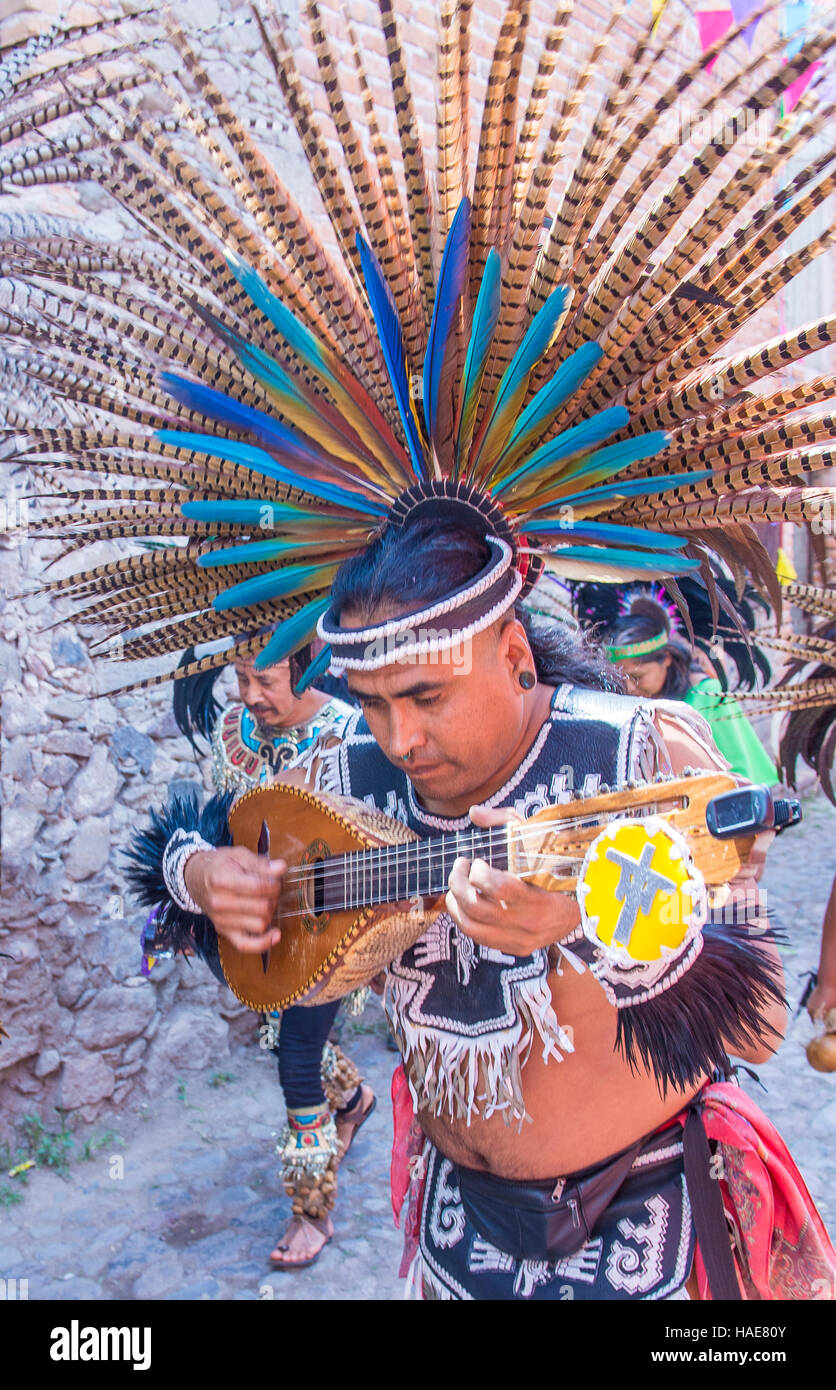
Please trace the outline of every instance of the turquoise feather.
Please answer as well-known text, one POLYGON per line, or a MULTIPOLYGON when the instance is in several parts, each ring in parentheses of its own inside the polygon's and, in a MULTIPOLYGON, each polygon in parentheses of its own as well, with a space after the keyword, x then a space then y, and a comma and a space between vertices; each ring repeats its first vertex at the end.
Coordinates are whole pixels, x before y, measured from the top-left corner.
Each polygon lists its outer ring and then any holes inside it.
POLYGON ((316 510, 308 510, 266 500, 214 500, 192 500, 181 505, 181 514, 186 518, 215 524, 220 523, 248 526, 261 526, 269 521, 269 530, 283 521, 309 520, 321 525, 322 513, 316 510))
POLYGON ((272 600, 315 587, 317 582, 334 569, 335 565, 292 565, 279 570, 252 577, 232 586, 218 594, 213 601, 215 612, 254 605, 272 600))
POLYGON ((488 477, 496 460, 501 453, 515 425, 517 409, 527 386, 530 373, 548 350, 554 340, 569 297, 569 289, 559 286, 550 295, 535 317, 500 381, 473 465, 488 465, 488 477))
POLYGON ((529 482, 532 476, 554 468, 557 463, 595 445, 605 438, 629 424, 629 413, 624 407, 616 406, 604 410, 546 442, 492 491, 498 497, 506 493, 524 476, 529 482))
POLYGON ((295 686, 295 694, 301 695, 314 684, 319 676, 325 674, 329 669, 332 658, 332 653, 330 645, 326 645, 310 663, 295 686))
POLYGON ((634 545, 647 549, 682 549, 688 543, 687 538, 626 526, 583 518, 576 520, 566 516, 537 522, 531 526, 529 535, 538 537, 556 532, 585 539, 622 544, 634 545))
POLYGON ((591 475, 604 477, 612 475, 633 462, 645 457, 651 457, 669 445, 671 437, 666 431, 651 431, 634 438, 623 440, 599 450, 569 465, 562 475, 563 480, 585 479, 591 475))
POLYGON ((592 488, 560 499, 560 505, 578 504, 623 496, 650 496, 702 480, 712 475, 710 470, 699 471, 668 476, 661 478, 632 479, 604 487, 592 488))
POLYGON ((461 405, 456 446, 457 469, 461 473, 472 439, 481 385, 501 305, 501 287, 502 269, 501 260, 495 249, 491 248, 486 263, 474 312, 461 386, 461 405))
POLYGON ((270 290, 255 270, 229 249, 224 255, 230 270, 252 301, 269 320, 299 358, 313 369, 332 377, 336 376, 333 367, 335 360, 332 354, 309 329, 299 322, 293 314, 270 290))
POLYGON ((519 417, 498 463, 512 451, 525 448, 547 428, 555 414, 580 386, 603 355, 603 351, 597 343, 591 341, 583 344, 562 363, 549 382, 537 392, 519 417))
POLYGON ((330 603, 330 596, 325 596, 312 600, 306 604, 295 614, 279 625, 265 648, 254 660, 254 669, 260 671, 287 658, 315 636, 317 620, 327 609, 330 603))
MULTIPOLYGON (((240 564, 261 563, 280 559, 284 556, 315 549, 318 553, 327 549, 327 543, 319 533, 315 540, 295 542, 272 540, 255 541, 204 553, 197 557, 197 565, 202 568, 214 568, 240 564)), ((334 537, 335 546, 340 542, 334 537)))
POLYGON ((222 459, 247 468, 251 471, 276 479, 309 495, 358 512, 380 516, 385 515, 385 508, 356 493, 316 480, 310 479, 293 472, 274 460, 266 451, 243 442, 172 430, 158 430, 155 436, 164 444, 222 459))
POLYGON ((662 556, 656 556, 640 551, 616 550, 608 548, 603 550, 584 546, 566 546, 552 553, 555 558, 602 562, 610 567, 630 569, 641 569, 654 572, 660 575, 673 575, 689 573, 700 568, 700 561, 682 556, 669 554, 662 556))

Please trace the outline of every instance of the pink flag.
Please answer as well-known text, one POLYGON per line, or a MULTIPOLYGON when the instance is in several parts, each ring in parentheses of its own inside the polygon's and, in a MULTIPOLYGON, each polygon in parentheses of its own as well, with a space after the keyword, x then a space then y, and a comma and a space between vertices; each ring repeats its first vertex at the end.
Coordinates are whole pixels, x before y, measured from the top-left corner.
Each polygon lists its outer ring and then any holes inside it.
POLYGON ((788 115, 799 101, 817 69, 823 65, 816 61, 796 78, 785 90, 782 96, 784 115, 788 115))
MULTIPOLYGON (((696 15, 703 52, 707 49, 733 25, 734 17, 732 9, 714 9, 697 11, 696 15)), ((706 70, 710 71, 716 61, 716 57, 707 66, 706 70)))

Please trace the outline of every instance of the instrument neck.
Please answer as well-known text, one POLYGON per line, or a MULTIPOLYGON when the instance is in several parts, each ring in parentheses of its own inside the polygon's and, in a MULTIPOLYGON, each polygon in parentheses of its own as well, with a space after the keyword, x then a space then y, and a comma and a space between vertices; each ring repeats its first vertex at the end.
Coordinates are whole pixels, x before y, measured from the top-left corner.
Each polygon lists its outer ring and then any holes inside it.
POLYGON ((457 858, 480 859, 501 870, 508 869, 508 849, 507 826, 501 825, 488 828, 472 827, 463 831, 348 854, 330 863, 333 867, 328 876, 324 905, 326 909, 334 907, 359 908, 366 906, 440 896, 446 892, 449 875, 457 858), (332 871, 342 865, 342 873, 332 871))

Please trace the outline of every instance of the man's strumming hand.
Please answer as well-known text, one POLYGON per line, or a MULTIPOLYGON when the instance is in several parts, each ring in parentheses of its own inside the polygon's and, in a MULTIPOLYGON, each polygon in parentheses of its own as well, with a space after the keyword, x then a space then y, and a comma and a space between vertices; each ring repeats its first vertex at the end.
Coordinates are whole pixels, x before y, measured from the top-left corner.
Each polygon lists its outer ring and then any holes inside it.
POLYGON ((243 847, 237 846, 196 853, 187 860, 184 876, 187 891, 212 922, 217 932, 243 953, 254 953, 267 950, 280 940, 281 932, 272 925, 281 892, 282 879, 287 867, 284 861, 260 856, 243 847))
MULTIPOLYGON (((484 860, 457 858, 448 881, 445 907, 462 931, 480 944, 516 956, 527 956, 539 948, 546 948, 569 934, 580 923, 580 913, 574 894, 552 892, 526 883, 515 875, 491 867, 484 860)), ((470 813, 471 820, 481 828, 520 820, 513 812, 483 807, 472 807, 470 813)))

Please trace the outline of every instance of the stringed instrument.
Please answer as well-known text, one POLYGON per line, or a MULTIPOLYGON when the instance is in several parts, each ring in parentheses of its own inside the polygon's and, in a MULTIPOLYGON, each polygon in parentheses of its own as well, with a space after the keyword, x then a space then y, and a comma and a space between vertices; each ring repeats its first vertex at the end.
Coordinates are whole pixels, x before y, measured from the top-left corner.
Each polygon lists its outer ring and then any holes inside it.
POLYGON ((574 798, 549 807, 524 821, 421 838, 399 821, 356 801, 280 784, 250 790, 233 806, 228 819, 234 843, 288 863, 274 924, 282 929, 281 941, 265 953, 240 953, 226 938, 219 939, 221 965, 232 993, 255 1010, 280 1010, 297 1003, 319 1004, 332 1001, 366 984, 423 935, 442 908, 449 875, 457 857, 478 858, 548 890, 576 894, 584 862, 597 838, 627 817, 663 821, 684 844, 705 885, 727 884, 749 860, 755 834, 716 839, 706 824, 706 809, 713 799, 738 787, 735 778, 721 772, 666 778, 574 798))

